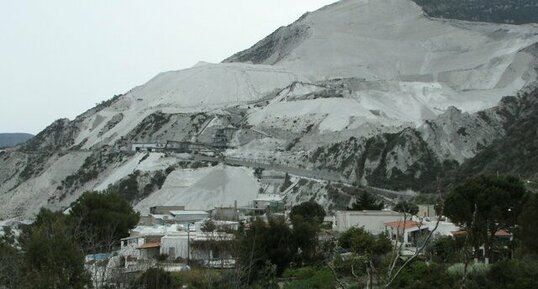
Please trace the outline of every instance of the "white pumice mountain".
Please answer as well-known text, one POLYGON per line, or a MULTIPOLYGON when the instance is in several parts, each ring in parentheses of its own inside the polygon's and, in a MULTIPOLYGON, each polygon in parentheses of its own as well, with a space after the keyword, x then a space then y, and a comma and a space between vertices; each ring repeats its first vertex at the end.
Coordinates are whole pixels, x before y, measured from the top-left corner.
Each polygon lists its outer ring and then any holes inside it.
POLYGON ((536 112, 536 86, 538 71, 538 24, 512 25, 431 18, 412 0, 343 0, 304 15, 297 21, 276 31, 250 48, 236 54, 217 64, 202 63, 191 68, 161 73, 147 82, 90 109, 73 120, 59 119, 32 139, 16 148, 0 152, 0 219, 30 218, 43 206, 58 210, 65 209, 85 191, 113 189, 126 197, 142 212, 152 205, 171 204, 197 209, 209 209, 220 206, 247 205, 260 195, 281 194, 289 205, 313 198, 330 209, 347 207, 354 199, 357 190, 366 189, 389 195, 427 193, 438 177, 463 166, 482 152, 513 133, 514 126, 536 112))

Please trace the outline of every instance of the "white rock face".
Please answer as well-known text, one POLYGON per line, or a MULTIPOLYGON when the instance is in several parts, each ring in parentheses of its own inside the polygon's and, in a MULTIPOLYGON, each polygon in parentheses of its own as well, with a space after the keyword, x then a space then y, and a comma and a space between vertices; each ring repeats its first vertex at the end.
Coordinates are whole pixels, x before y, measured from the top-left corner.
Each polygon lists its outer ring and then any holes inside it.
POLYGON ((185 205, 187 210, 207 210, 222 206, 232 207, 237 200, 237 206, 251 206, 253 200, 257 197, 260 186, 257 180, 253 175, 253 171, 245 168, 241 168, 225 166, 212 167, 194 170, 181 170, 172 172, 161 189, 151 195, 151 197, 144 200, 137 204, 135 208, 143 213, 149 213, 149 207, 156 205, 161 205, 165 204, 174 205, 185 205))
POLYGON ((273 102, 265 109, 252 111, 249 120, 253 125, 309 117, 320 120, 320 132, 363 127, 367 124, 390 126, 412 123, 419 127, 425 119, 432 119, 453 105, 465 112, 472 112, 494 106, 502 96, 511 95, 536 78, 534 68, 537 58, 524 50, 538 41, 538 26, 528 25, 518 26, 431 19, 425 16, 420 7, 410 0, 343 0, 306 15, 296 22, 279 30, 256 46, 228 59, 227 62, 243 61, 243 63, 202 64, 188 69, 162 73, 145 84, 135 88, 110 106, 87 118, 82 125, 82 131, 74 143, 84 142, 84 147, 89 148, 97 144, 112 143, 131 130, 151 113, 158 111, 165 113, 208 111, 234 105, 253 103, 297 81, 309 82, 311 87, 298 88, 293 94, 309 93, 314 83, 335 78, 353 78, 357 80, 346 100, 314 100, 273 102), (103 134, 103 128, 120 113, 124 114, 122 120, 103 134))
POLYGON ((512 95, 529 83, 536 80, 536 57, 525 50, 538 41, 538 25, 515 26, 432 19, 425 16, 420 7, 410 0, 344 0, 307 15, 277 34, 270 36, 277 43, 282 39, 294 38, 301 40, 292 49, 275 44, 276 49, 268 49, 267 45, 254 47, 225 60, 230 62, 237 61, 259 60, 264 56, 266 60, 261 62, 295 72, 314 82, 326 79, 351 77, 365 80, 350 97, 354 102, 340 104, 350 110, 343 109, 336 104, 320 104, 316 102, 290 103, 280 103, 271 107, 262 116, 257 111, 251 119, 255 125, 268 115, 286 113, 290 119, 290 112, 297 111, 296 117, 303 117, 306 111, 311 115, 336 114, 342 112, 337 122, 330 115, 326 123, 335 124, 329 129, 342 130, 348 123, 343 118, 362 117, 365 122, 384 122, 370 115, 369 110, 379 111, 391 119, 421 125, 423 120, 432 119, 453 105, 465 112, 473 112, 494 106, 504 95, 512 95), (295 35, 299 29, 294 27, 308 27, 306 35, 295 35), (321 107, 329 105, 334 107, 332 113, 321 107))
POLYGON ((210 111, 228 106, 253 102, 278 89, 286 86, 295 81, 302 80, 297 74, 280 69, 263 65, 233 64, 208 64, 183 70, 161 73, 146 83, 131 90, 110 106, 87 118, 83 124, 83 131, 76 140, 75 144, 82 143, 86 138, 83 148, 89 148, 105 140, 111 144, 130 131, 147 116, 158 111, 165 113, 196 112, 210 111), (115 117, 119 113, 123 113, 124 117, 118 124, 103 134, 99 134, 107 122, 115 117))
MULTIPOLYGON (((491 110, 484 112, 486 117, 473 113, 496 106, 502 96, 513 95, 537 80, 538 62, 538 25, 506 25, 434 19, 425 16, 420 8, 410 0, 343 0, 302 17, 294 23, 277 31, 251 48, 238 53, 219 64, 201 63, 191 68, 161 73, 146 83, 86 112, 73 121, 61 120, 47 132, 38 148, 53 153, 44 159, 43 170, 20 183, 20 176, 31 155, 2 155, 0 177, 0 218, 16 215, 30 216, 49 200, 58 197, 57 186, 67 177, 81 169, 87 155, 99 148, 138 141, 210 141, 217 128, 233 125, 239 131, 230 143, 236 147, 225 155, 302 168, 323 167, 327 161, 336 168, 345 167, 344 174, 366 184, 368 175, 378 171, 389 177, 398 172, 414 174, 419 177, 434 157, 440 162, 447 160, 461 162, 474 156, 480 148, 503 136, 504 114, 491 110), (402 144, 391 144, 388 155, 374 154, 363 162, 362 173, 355 165, 368 139, 386 133, 396 134, 402 131, 402 144), (351 136, 357 138, 347 148, 334 155, 326 148, 326 159, 312 161, 311 156, 317 148, 347 141, 351 136)), ((193 170, 176 170, 169 175, 163 187, 138 204, 137 208, 143 211, 151 205, 173 203, 196 209, 232 204, 236 200, 246 206, 256 195, 260 186, 249 168, 218 167, 193 170)), ((181 160, 152 154, 147 160, 136 154, 126 161, 111 164, 95 178, 68 196, 64 202, 55 206, 66 206, 85 190, 104 189, 136 171, 161 171, 181 160)), ((316 199, 330 202, 320 195, 316 199)))

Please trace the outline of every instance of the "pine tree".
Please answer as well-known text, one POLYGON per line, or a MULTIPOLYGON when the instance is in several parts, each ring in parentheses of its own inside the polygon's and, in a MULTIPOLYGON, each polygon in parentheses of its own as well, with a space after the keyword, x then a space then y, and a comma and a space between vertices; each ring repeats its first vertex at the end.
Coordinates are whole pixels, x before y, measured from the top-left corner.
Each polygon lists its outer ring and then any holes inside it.
POLYGON ((350 209, 351 210, 380 210, 384 208, 384 202, 380 200, 379 200, 371 194, 365 191, 359 195, 359 196, 356 201, 352 205, 350 209))

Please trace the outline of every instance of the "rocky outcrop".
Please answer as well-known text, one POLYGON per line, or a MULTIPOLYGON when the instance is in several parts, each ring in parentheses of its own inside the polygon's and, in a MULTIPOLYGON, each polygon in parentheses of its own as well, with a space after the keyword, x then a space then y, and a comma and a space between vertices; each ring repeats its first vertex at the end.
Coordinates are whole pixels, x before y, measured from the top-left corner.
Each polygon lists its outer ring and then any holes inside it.
POLYGON ((519 104, 518 98, 513 97, 506 97, 501 101, 500 105, 494 108, 471 114, 463 112, 455 107, 451 107, 437 118, 432 120, 427 120, 418 130, 424 140, 436 155, 439 161, 454 160, 461 164, 466 160, 473 157, 484 148, 488 146, 494 141, 504 136, 507 125, 512 122, 516 116, 519 104))
POLYGON ((302 24, 295 24, 295 23, 285 27, 281 27, 249 49, 237 53, 222 62, 246 62, 256 64, 275 64, 286 56, 304 40, 310 35, 309 26, 302 24))
POLYGON ((482 150, 474 157, 466 161, 459 170, 451 173, 453 177, 481 174, 494 174, 499 173, 516 175, 522 177, 530 179, 534 179, 538 178, 538 89, 534 91, 523 95, 518 98, 519 105, 513 120, 506 125, 504 136, 492 142, 492 144, 482 150))
POLYGON ((74 141, 80 130, 68 119, 58 119, 33 138, 21 146, 21 150, 26 151, 39 151, 44 152, 48 151, 53 152, 64 149, 74 144, 74 141))

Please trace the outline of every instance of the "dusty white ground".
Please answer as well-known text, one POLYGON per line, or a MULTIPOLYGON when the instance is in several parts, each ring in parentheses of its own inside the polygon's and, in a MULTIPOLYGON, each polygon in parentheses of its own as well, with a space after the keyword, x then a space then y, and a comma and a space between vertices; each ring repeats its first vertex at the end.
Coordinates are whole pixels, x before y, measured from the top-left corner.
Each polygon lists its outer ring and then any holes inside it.
MULTIPOLYGON (((165 113, 222 111, 224 107, 240 106, 248 111, 245 119, 254 129, 267 133, 267 138, 253 141, 228 153, 235 156, 264 159, 278 159, 299 166, 301 150, 292 155, 281 150, 281 146, 314 123, 318 134, 300 145, 313 150, 320 141, 328 143, 354 136, 369 136, 383 132, 394 132, 406 126, 420 127, 425 120, 434 118, 454 106, 464 112, 471 112, 494 106, 502 96, 514 94, 526 85, 536 80, 535 66, 537 62, 529 47, 538 42, 538 25, 502 25, 426 18, 418 6, 409 0, 344 0, 302 17, 290 27, 306 27, 303 35, 286 34, 293 46, 278 42, 274 53, 262 64, 241 63, 201 64, 188 69, 161 73, 146 83, 129 91, 110 106, 86 114, 80 123, 81 130, 74 143, 87 149, 99 144, 113 144, 132 130, 147 116, 158 111, 165 113), (322 81, 349 77, 356 79, 339 98, 302 99, 302 96, 325 89, 322 81), (115 120, 120 121, 105 133, 103 128, 115 120), (282 137, 271 137, 272 132, 287 133, 282 137)), ((136 208, 143 210, 151 205, 165 202, 186 205, 194 210, 231 205, 237 199, 242 206, 256 196, 259 185, 248 168, 216 167, 193 170, 177 170, 170 175, 162 189, 141 202, 136 208)), ((22 184, 11 192, 0 195, 0 218, 19 212, 23 214, 34 212, 47 201, 61 180, 75 172, 82 164, 88 153, 74 152, 59 159, 53 158, 43 174, 22 184)), ((176 161, 153 153, 148 159, 142 161, 142 155, 136 155, 128 162, 111 166, 103 176, 82 189, 102 189, 137 170, 147 171, 164 169, 176 161)), ((458 162, 472 154, 456 155, 458 162)), ((455 154, 454 148, 446 148, 446 154, 455 154)), ((207 127, 219 124, 215 119, 207 127)))
POLYGON ((149 213, 149 207, 156 205, 185 205, 187 210, 206 210, 221 206, 233 207, 236 200, 238 206, 248 206, 252 205, 252 201, 257 197, 260 186, 259 182, 253 175, 253 171, 247 168, 218 165, 219 166, 192 170, 176 170, 169 175, 161 190, 154 193, 148 198, 137 204, 135 208, 143 213, 149 213))

